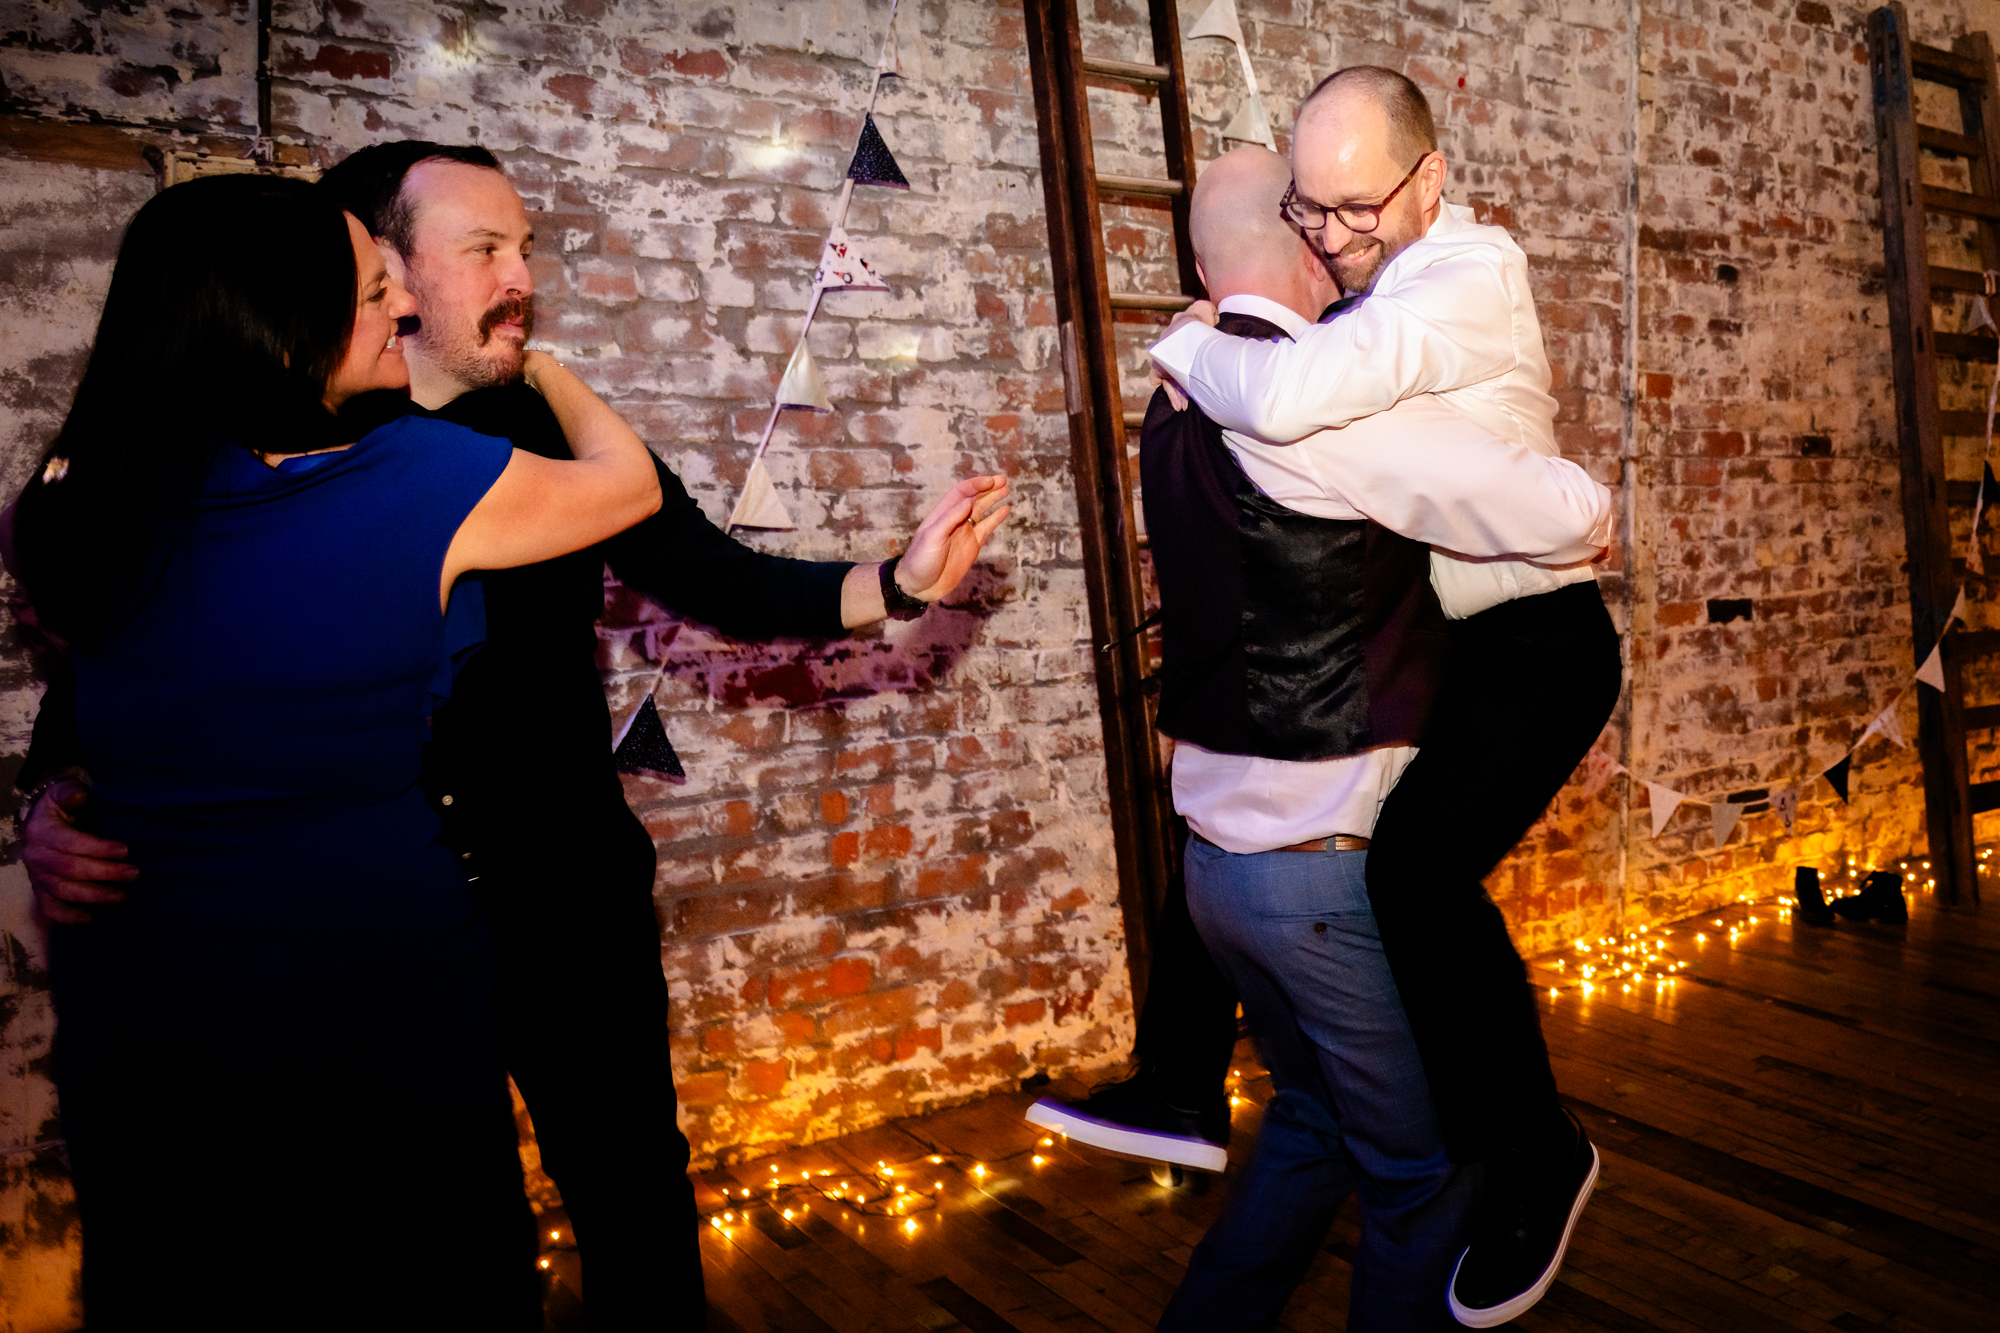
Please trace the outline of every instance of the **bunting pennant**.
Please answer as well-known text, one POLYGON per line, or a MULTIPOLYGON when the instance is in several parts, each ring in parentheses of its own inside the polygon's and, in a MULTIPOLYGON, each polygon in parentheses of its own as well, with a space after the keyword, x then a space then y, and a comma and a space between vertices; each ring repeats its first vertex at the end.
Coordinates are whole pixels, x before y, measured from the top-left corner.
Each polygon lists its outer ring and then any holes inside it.
POLYGON ((1853 747, 1857 752, 1874 735, 1880 734, 1900 748, 1907 746, 1898 713, 1899 696, 1873 718, 1853 747))
POLYGON ((1580 767, 1583 784, 1582 794, 1587 798, 1596 794, 1616 774, 1626 772, 1626 768, 1600 747, 1593 747, 1585 757, 1580 767))
POLYGON ((890 290, 889 285, 881 279, 867 259, 861 255, 842 227, 836 226, 825 241, 813 285, 823 290, 890 290))
POLYGON ((1646 786, 1648 790, 1652 814, 1652 833, 1655 838, 1659 837, 1679 806, 1686 798, 1683 794, 1661 784, 1647 782, 1646 786))
POLYGON ((892 22, 881 53, 875 68, 879 76, 886 78, 905 78, 900 63, 899 47, 892 22))
POLYGON ((832 405, 823 380, 809 351, 806 341, 802 337, 787 366, 777 390, 776 401, 780 407, 804 408, 819 411, 832 411, 832 405))
POLYGON ((871 112, 865 115, 864 124, 846 178, 860 184, 869 184, 905 189, 911 188, 878 130, 871 112))
POLYGON ((1961 584, 1947 620, 1947 630, 1953 621, 1964 623, 1967 606, 1965 589, 1961 584))
POLYGON ((676 778, 685 778, 685 771, 665 732, 652 695, 648 694, 638 707, 614 753, 614 762, 618 771, 626 773, 649 773, 676 778))
POLYGON ((1849 799, 1849 781, 1851 773, 1852 757, 1851 752, 1821 774, 1845 805, 1849 799))
POLYGON ((1996 324, 1984 294, 1974 294, 1970 302, 1962 331, 1967 334, 1977 334, 1983 331, 1995 336, 2000 336, 2000 324, 1996 324))
POLYGON ((1252 89, 1234 116, 1220 133, 1226 139, 1257 143, 1275 152, 1275 142, 1261 95, 1252 89))
POLYGON ((1989 495, 2000 496, 2000 485, 1996 485, 1995 475, 1989 462, 1983 465, 1981 481, 1976 492, 1972 523, 1966 550, 1966 562, 1969 572, 1980 575, 1984 575, 1984 555, 1983 544, 1980 538, 1980 524, 1989 495))
POLYGON ((1792 831, 1796 818, 1799 793, 1796 788, 1787 787, 1774 790, 1770 799, 1772 810, 1779 815, 1787 834, 1792 831))
POLYGON ((751 466, 743 491, 729 519, 728 527, 747 527, 778 530, 792 530, 795 525, 789 513, 777 495, 764 462, 759 458, 751 466))
POLYGON ((1725 844, 1737 826, 1743 812, 1743 805, 1728 801, 1710 803, 1710 807, 1715 847, 1720 848, 1725 844))
POLYGON ((1189 40, 1205 37, 1221 38, 1236 44, 1240 48, 1244 43, 1239 18, 1234 0, 1214 0, 1183 36, 1189 40))
POLYGON ((1942 641, 1933 649, 1915 675, 1916 680, 1940 692, 1945 691, 1946 685, 1942 664, 1942 641))

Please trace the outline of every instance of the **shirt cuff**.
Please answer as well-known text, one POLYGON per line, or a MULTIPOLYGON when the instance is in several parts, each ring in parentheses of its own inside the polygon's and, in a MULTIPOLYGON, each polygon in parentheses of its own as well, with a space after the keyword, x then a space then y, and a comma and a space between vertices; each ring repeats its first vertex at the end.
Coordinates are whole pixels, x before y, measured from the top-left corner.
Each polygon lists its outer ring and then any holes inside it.
POLYGON ((1151 358, 1185 387, 1195 354, 1206 340, 1224 336, 1215 329, 1198 321, 1192 321, 1154 345, 1150 350, 1151 358))

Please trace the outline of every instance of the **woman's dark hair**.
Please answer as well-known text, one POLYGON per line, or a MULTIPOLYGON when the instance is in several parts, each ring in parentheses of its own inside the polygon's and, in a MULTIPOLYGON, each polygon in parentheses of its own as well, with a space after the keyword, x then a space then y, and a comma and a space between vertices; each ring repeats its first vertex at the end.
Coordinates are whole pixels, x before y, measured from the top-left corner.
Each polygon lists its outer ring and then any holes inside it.
POLYGON ((123 239, 89 359, 67 418, 21 498, 16 522, 20 572, 38 614, 49 627, 86 651, 101 643, 113 610, 131 594, 158 524, 191 502, 225 441, 263 453, 303 452, 340 443, 323 393, 346 352, 355 313, 357 273, 345 217, 332 201, 303 180, 244 174, 200 178, 165 190, 139 209, 123 239))

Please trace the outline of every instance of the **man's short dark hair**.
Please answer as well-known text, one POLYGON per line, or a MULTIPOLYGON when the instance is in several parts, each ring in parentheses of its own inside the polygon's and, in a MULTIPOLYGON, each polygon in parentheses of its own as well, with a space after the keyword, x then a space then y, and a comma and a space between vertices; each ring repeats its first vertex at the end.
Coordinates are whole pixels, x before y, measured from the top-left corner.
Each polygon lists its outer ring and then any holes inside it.
POLYGON ((1405 75, 1381 66, 1359 65, 1341 69, 1323 78, 1299 105, 1299 115, 1320 95, 1338 88, 1367 93, 1384 110, 1389 126, 1389 153, 1399 161, 1412 163, 1423 154, 1438 149, 1438 139, 1431 107, 1421 89, 1405 75))
POLYGON ((428 141, 406 140, 373 145, 355 151, 322 175, 319 188, 330 193, 339 207, 355 215, 373 236, 406 257, 411 251, 415 221, 415 203, 404 195, 403 186, 409 171, 427 161, 448 161, 499 171, 500 163, 488 149, 474 145, 448 145, 428 141))

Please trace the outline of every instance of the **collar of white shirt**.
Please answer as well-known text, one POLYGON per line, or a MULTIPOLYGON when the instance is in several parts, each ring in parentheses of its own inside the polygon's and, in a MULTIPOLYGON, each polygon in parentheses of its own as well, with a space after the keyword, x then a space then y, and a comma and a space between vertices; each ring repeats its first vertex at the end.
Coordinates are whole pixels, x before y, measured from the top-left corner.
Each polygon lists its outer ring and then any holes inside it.
POLYGON ((1282 329, 1288 336, 1296 338, 1305 330, 1313 326, 1313 321, 1302 316, 1290 308, 1270 299, 1250 293, 1238 293, 1224 297, 1217 305, 1218 313, 1238 313, 1263 319, 1282 329))

